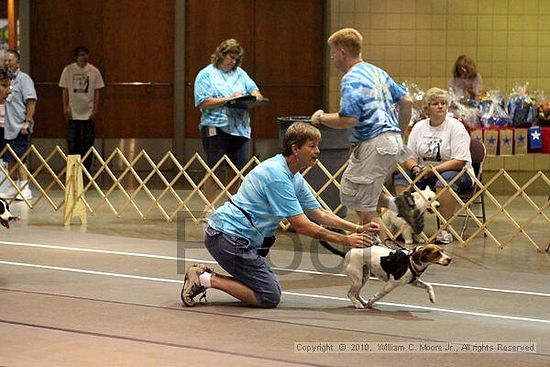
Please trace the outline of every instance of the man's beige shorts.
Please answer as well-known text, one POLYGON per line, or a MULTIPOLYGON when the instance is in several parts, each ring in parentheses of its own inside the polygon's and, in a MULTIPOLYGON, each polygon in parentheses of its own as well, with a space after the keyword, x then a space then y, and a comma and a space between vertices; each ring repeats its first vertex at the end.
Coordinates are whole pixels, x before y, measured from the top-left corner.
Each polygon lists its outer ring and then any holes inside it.
POLYGON ((386 132, 376 137, 361 143, 352 151, 349 165, 342 176, 340 196, 342 204, 352 210, 367 212, 372 212, 376 211, 379 198, 382 192, 383 185, 390 177, 394 171, 397 162, 402 160, 405 151, 400 133, 392 132, 386 132))

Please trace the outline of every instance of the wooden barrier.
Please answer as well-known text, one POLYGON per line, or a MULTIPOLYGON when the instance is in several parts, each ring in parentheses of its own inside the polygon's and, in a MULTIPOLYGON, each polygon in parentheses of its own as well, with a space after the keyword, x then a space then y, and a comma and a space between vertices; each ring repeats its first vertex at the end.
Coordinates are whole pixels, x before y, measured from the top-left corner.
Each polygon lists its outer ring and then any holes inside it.
MULTIPOLYGON (((157 163, 143 149, 133 160, 129 161, 118 148, 104 158, 92 147, 83 158, 93 155, 99 166, 93 174, 87 171, 78 156, 67 156, 59 147, 55 147, 48 155, 44 156, 32 145, 22 158, 17 157, 8 144, 1 152, 14 156, 16 163, 12 170, 17 169, 25 159, 31 159, 36 163, 32 171, 25 167, 35 194, 32 201, 24 201, 31 208, 42 200, 46 200, 54 211, 64 209, 63 224, 68 225, 75 216, 84 224, 87 220, 87 213, 93 214, 104 209, 118 217, 134 211, 144 220, 154 216, 156 211, 168 222, 174 221, 178 212, 184 211, 187 217, 197 223, 201 222, 204 206, 217 207, 231 196, 228 187, 240 183, 248 172, 261 162, 254 156, 241 171, 225 155, 211 169, 197 152, 183 165, 168 151, 157 163), (218 188, 218 193, 210 203, 204 193, 204 184, 210 177, 218 188), (219 174, 222 164, 234 173, 233 179, 225 186, 219 174), (61 160, 67 163, 64 168, 56 172, 52 167, 53 160, 61 160), (145 171, 138 171, 135 167, 139 165, 150 167, 145 171), (63 192, 63 200, 59 202, 59 192, 63 192), (84 178, 88 184, 83 185, 84 178)), ((503 169, 486 182, 480 182, 474 176, 473 180, 478 189, 474 196, 465 202, 451 189, 452 182, 446 183, 444 189, 449 191, 458 203, 456 213, 447 221, 436 209, 435 214, 443 225, 432 234, 421 233, 421 238, 427 241, 433 241, 439 232, 446 227, 462 245, 466 246, 477 236, 484 235, 500 248, 510 245, 520 236, 540 252, 550 249, 547 237, 538 239, 545 230, 548 234, 550 198, 538 204, 528 195, 528 190, 536 181, 550 192, 550 180, 546 172, 538 171, 523 185, 519 184, 503 169), (486 202, 491 208, 483 224, 469 207, 479 195, 484 195, 486 202), (472 228, 462 238, 454 226, 463 220, 458 217, 462 212, 471 218, 472 228), (504 198, 496 198, 491 189, 504 184, 514 188, 514 194, 504 198), (503 220, 510 224, 505 237, 494 231, 493 226, 503 220), (513 204, 517 200, 523 200, 522 210, 532 210, 527 215, 515 216, 513 204), (529 226, 536 224, 541 232, 529 230, 529 226)), ((318 161, 315 166, 301 172, 306 180, 312 169, 320 170, 327 180, 317 191, 310 187, 314 195, 325 209, 331 210, 320 195, 331 186, 340 189, 340 177, 347 163, 333 173, 326 169, 322 162, 318 161)), ((0 182, 15 186, 15 182, 2 169, 5 176, 0 182)), ((420 192, 415 184, 421 176, 414 180, 408 178, 411 187, 420 192)), ((283 230, 288 229, 289 224, 284 220, 280 225, 283 230)), ((400 233, 390 233, 390 238, 396 238, 400 233)), ((398 170, 406 176, 406 172, 398 165, 398 170)), ((340 204, 333 212, 343 209, 340 204)), ((436 171, 435 176, 442 178, 436 171)), ((469 174, 465 170, 460 174, 469 174)))
POLYGON ((69 155, 67 161, 67 169, 65 189, 64 226, 71 225, 72 218, 77 217, 79 218, 81 224, 87 224, 87 219, 86 208, 84 202, 83 195, 84 191, 83 188, 82 163, 80 155, 69 155))

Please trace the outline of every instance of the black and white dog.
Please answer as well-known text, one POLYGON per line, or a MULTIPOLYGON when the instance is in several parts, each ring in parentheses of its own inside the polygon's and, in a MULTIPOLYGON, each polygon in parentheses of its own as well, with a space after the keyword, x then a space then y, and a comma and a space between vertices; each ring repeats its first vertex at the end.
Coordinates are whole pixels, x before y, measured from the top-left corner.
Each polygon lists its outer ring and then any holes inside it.
MULTIPOLYGON (((391 210, 383 208, 381 218, 388 230, 394 233, 400 230, 406 245, 412 245, 414 242, 419 243, 418 236, 413 229, 403 218, 399 217, 397 213, 391 210)), ((420 190, 420 192, 413 192, 411 196, 414 200, 416 207, 422 211, 425 211, 429 213, 433 213, 433 208, 439 208, 440 204, 436 199, 435 201, 436 193, 428 185, 424 190, 420 190)))
POLYGON ((397 250, 378 245, 365 248, 354 248, 346 252, 340 251, 322 240, 321 244, 332 252, 345 258, 345 271, 351 283, 348 296, 355 308, 361 309, 366 307, 370 308, 376 302, 399 286, 408 284, 425 289, 428 293, 431 302, 435 304, 435 294, 432 286, 419 279, 428 266, 434 264, 448 266, 453 259, 444 253, 444 249, 438 245, 430 244, 423 246, 418 246, 411 250, 403 249, 397 250), (360 292, 372 274, 385 283, 382 289, 366 301, 360 297, 360 292))
POLYGON ((8 204, 4 199, 0 199, 0 225, 5 226, 3 227, 9 228, 10 226, 9 222, 15 220, 17 220, 17 217, 15 217, 10 213, 8 204))

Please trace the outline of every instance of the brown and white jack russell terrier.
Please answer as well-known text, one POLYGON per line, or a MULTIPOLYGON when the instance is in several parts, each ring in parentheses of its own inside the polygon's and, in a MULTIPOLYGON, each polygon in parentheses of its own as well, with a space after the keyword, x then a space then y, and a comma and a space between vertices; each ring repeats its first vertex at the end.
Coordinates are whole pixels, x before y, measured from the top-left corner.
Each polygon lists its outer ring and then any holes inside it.
POLYGON ((397 250, 377 245, 365 248, 354 248, 346 253, 337 249, 326 243, 321 244, 332 252, 345 258, 345 271, 351 283, 348 296, 355 308, 361 309, 366 307, 370 308, 376 302, 399 286, 408 284, 425 289, 428 293, 431 302, 435 304, 435 294, 431 285, 419 279, 428 266, 435 264, 448 266, 453 259, 445 253, 443 248, 437 245, 431 244, 416 247, 412 250, 402 249, 397 250), (366 301, 359 295, 368 280, 371 274, 385 283, 382 289, 366 301))

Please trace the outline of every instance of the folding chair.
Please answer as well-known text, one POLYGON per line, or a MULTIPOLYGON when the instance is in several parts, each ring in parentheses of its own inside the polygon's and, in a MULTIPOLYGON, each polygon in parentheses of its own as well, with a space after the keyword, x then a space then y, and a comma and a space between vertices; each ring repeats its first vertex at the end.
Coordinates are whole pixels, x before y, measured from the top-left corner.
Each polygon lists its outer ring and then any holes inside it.
MULTIPOLYGON (((486 149, 483 143, 475 138, 472 138, 470 144, 470 150, 472 161, 473 170, 477 179, 482 182, 483 165, 486 155, 486 149)), ((486 214, 484 197, 484 193, 481 193, 470 205, 469 207, 476 217, 481 220, 482 224, 486 222, 486 214), (478 206, 477 213, 474 210, 473 206, 478 206)), ((474 184, 471 189, 461 190, 458 194, 462 201, 466 202, 472 198, 480 189, 474 182, 474 184)), ((462 213, 457 216, 465 218, 460 234, 462 238, 467 227, 470 216, 468 213, 462 213)), ((483 236, 487 236, 485 232, 483 236)))

